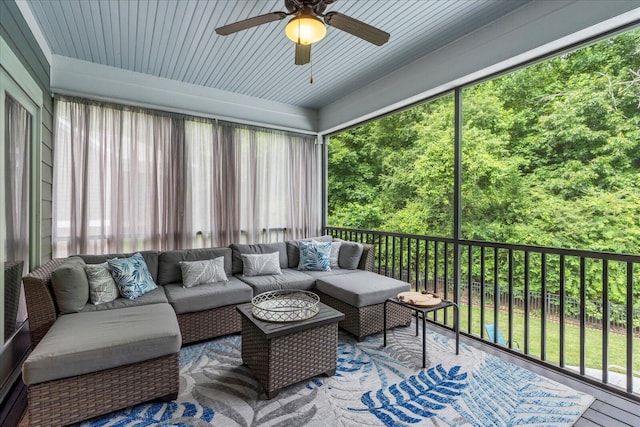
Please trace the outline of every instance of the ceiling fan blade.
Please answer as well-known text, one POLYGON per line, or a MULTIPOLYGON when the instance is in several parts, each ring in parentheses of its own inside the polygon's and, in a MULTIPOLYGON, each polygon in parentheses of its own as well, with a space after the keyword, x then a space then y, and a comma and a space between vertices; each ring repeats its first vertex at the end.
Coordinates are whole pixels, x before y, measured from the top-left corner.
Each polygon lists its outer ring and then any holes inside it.
POLYGON ((377 28, 348 16, 335 12, 329 12, 324 17, 325 23, 374 44, 380 46, 384 44, 389 40, 390 34, 377 28))
POLYGON ((227 35, 254 27, 263 24, 283 19, 288 15, 284 12, 273 12, 270 13, 254 17, 240 21, 220 27, 215 29, 216 33, 220 35, 227 35))
POLYGON ((311 44, 307 45, 299 44, 301 43, 296 43, 295 56, 295 65, 302 65, 306 64, 310 62, 311 54, 311 44))

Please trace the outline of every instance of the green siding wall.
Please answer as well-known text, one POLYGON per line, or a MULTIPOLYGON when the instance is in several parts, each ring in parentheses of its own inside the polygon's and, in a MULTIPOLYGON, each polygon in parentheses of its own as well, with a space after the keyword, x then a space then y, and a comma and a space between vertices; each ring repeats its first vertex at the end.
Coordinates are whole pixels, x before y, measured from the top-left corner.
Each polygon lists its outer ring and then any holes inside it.
POLYGON ((51 238, 52 222, 52 204, 53 124, 53 103, 50 88, 50 65, 29 28, 14 0, 0 0, 0 33, 2 37, 42 89, 43 93, 42 132, 42 169, 41 174, 42 178, 41 229, 41 264, 52 258, 52 242, 51 238))

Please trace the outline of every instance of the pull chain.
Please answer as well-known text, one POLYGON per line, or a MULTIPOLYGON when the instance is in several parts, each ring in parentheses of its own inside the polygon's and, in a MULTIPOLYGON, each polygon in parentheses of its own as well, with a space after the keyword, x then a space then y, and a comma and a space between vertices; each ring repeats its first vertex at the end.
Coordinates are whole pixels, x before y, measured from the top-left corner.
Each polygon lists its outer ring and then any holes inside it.
POLYGON ((313 73, 312 58, 310 61, 310 81, 309 79, 310 84, 313 84, 313 73))

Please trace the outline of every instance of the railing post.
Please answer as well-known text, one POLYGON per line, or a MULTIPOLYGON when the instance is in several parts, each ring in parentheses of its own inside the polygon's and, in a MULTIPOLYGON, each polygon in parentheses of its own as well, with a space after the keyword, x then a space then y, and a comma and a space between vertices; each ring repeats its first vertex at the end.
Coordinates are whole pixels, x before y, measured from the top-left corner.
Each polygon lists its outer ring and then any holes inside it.
POLYGON ((388 271, 389 253, 389 235, 385 235, 385 276, 388 276, 388 271))
POLYGON ((472 329, 473 295, 473 267, 472 246, 470 243, 468 246, 468 261, 467 259, 468 267, 468 281, 467 285, 468 303, 468 333, 472 334, 472 329))
POLYGON ((425 241, 425 273, 424 290, 428 292, 428 288, 429 268, 429 241, 425 241))
POLYGON ((513 321, 514 289, 513 285, 514 277, 513 271, 514 257, 513 249, 509 249, 508 254, 508 342, 509 348, 513 348, 513 321))
POLYGON ((633 393, 633 319, 633 263, 629 262, 627 264, 627 281, 626 285, 627 289, 626 302, 626 349, 627 353, 626 358, 626 372, 627 378, 626 387, 628 393, 633 393))
POLYGON ((481 338, 484 338, 485 310, 485 281, 486 277, 485 272, 485 246, 480 246, 480 267, 481 271, 480 278, 481 276, 480 283, 480 334, 481 338))
POLYGON ((403 269, 404 253, 403 255, 404 249, 404 239, 403 237, 399 237, 399 275, 398 279, 403 281, 403 269))
POLYGON ((395 271, 396 273, 396 240, 395 236, 392 236, 392 277, 395 278, 396 278, 395 271))
POLYGON ((498 263, 499 252, 498 247, 494 247, 494 269, 493 273, 494 279, 493 295, 494 299, 493 303, 494 305, 494 326, 495 330, 494 339, 494 343, 497 343, 497 332, 499 329, 499 316, 501 304, 500 303, 499 273, 499 261, 498 263))
POLYGON ((608 273, 608 261, 603 259, 602 278, 603 289, 602 292, 602 309, 603 313, 602 326, 602 382, 607 385, 608 382, 608 336, 610 325, 610 309, 608 292, 609 294, 608 273))
MULTIPOLYGON (((434 243, 434 293, 438 293, 438 262, 439 258, 438 253, 438 243, 437 239, 434 243)), ((437 322, 438 316, 438 315, 437 311, 435 311, 431 314, 433 314, 433 320, 437 322)))
POLYGON ((419 273, 420 255, 419 257, 420 251, 420 239, 416 239, 416 252, 414 264, 415 272, 414 271, 415 277, 415 290, 417 291, 421 290, 419 288, 419 273))
POLYGON ((565 364, 565 291, 565 256, 560 254, 560 264, 559 266, 560 270, 559 274, 560 274, 559 282, 560 288, 560 293, 559 334, 560 334, 559 341, 559 366, 564 368, 565 364))
POLYGON ((322 208, 321 217, 321 225, 323 229, 327 227, 328 215, 328 147, 330 138, 327 134, 326 136, 318 136, 318 144, 321 144, 321 199, 322 208))
MULTIPOLYGON (((377 234, 378 241, 378 245, 377 264, 377 273, 380 274, 381 272, 382 249, 382 236, 378 235, 377 234)), ((376 234, 373 235, 376 236, 376 234)))
MULTIPOLYGON (((454 91, 455 112, 454 117, 454 190, 453 205, 454 209, 453 216, 453 248, 454 252, 453 257, 453 290, 454 294, 453 299, 459 305, 460 301, 461 259, 461 253, 460 240, 462 237, 461 229, 462 217, 462 116, 463 112, 462 105, 462 92, 459 86, 454 91)), ((454 310, 456 318, 454 320, 454 327, 458 327, 460 319, 460 309, 454 310)), ((469 314, 471 309, 469 305, 469 314)))
POLYGON ((585 258, 581 256, 580 261, 580 375, 585 375, 585 359, 586 337, 586 267, 585 258))
POLYGON ((541 253, 541 293, 542 301, 540 306, 541 312, 541 360, 546 360, 546 327, 547 305, 547 280, 546 273, 547 271, 546 258, 547 260, 546 253, 541 253))
MULTIPOLYGON (((444 299, 449 299, 448 290, 449 260, 448 256, 449 248, 448 250, 449 245, 446 241, 444 244, 444 266, 443 279, 444 287, 443 291, 444 299)), ((445 309, 445 314, 444 318, 445 324, 447 324, 448 314, 449 309, 445 309)))
MULTIPOLYGON (((438 241, 434 241, 434 289, 434 293, 438 293, 438 264, 439 260, 438 249, 438 241)), ((434 318, 437 317, 437 312, 434 312, 434 318)))
POLYGON ((530 255, 529 251, 524 251, 524 292, 525 296, 524 305, 524 353, 529 355, 529 322, 530 300, 530 292, 529 288, 530 282, 530 255))

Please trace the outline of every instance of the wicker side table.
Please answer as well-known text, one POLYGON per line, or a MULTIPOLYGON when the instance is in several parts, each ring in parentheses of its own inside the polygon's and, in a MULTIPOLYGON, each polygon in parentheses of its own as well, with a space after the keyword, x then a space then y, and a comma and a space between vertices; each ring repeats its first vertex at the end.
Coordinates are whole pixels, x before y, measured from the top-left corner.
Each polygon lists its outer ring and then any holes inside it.
POLYGON ((253 317, 251 310, 251 303, 236 306, 242 320, 242 342, 241 351, 243 363, 247 365, 266 392, 268 400, 275 397, 278 391, 285 387, 321 374, 331 376, 335 374, 336 366, 338 334, 338 322, 344 319, 344 314, 321 303, 319 313, 311 319, 294 322, 282 323, 266 322, 253 317))

